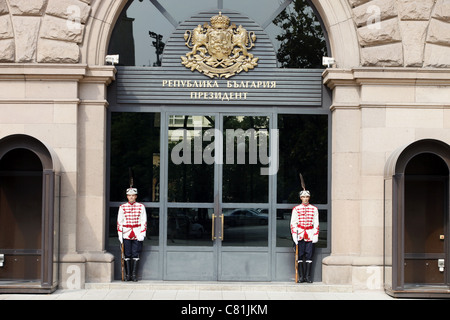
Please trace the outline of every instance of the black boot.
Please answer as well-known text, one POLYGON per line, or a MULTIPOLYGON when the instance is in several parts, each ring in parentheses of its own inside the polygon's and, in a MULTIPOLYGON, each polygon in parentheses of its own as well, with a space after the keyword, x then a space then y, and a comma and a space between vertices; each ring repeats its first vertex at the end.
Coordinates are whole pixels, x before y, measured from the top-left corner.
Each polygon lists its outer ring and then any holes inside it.
POLYGON ((125 281, 130 281, 131 279, 131 260, 129 259, 127 260, 126 258, 125 263, 125 281))
POLYGON ((133 259, 133 263, 132 276, 132 281, 136 282, 138 281, 137 279, 137 275, 138 261, 140 260, 136 259, 133 259))
POLYGON ((311 275, 311 272, 312 262, 308 262, 307 264, 306 262, 306 282, 309 283, 313 283, 311 275))
POLYGON ((300 283, 302 283, 306 281, 305 276, 305 269, 304 264, 302 260, 299 260, 298 263, 299 282, 300 283))

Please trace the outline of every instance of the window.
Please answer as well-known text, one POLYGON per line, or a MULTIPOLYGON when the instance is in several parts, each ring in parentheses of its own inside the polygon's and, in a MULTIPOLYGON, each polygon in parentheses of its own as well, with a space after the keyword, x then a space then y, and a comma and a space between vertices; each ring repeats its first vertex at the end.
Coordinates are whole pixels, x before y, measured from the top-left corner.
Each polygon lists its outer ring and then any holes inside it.
POLYGON ((177 25, 199 12, 212 7, 220 9, 228 9, 240 12, 252 19, 261 26, 270 38, 275 49, 279 63, 279 67, 286 68, 322 68, 322 57, 327 55, 327 43, 320 22, 317 18, 313 9, 307 0, 293 0, 288 2, 273 0, 219 0, 215 3, 210 0, 185 1, 181 0, 161 0, 157 1, 147 0, 132 0, 120 17, 113 32, 108 53, 121 55, 119 65, 147 67, 156 67, 161 66, 165 44, 175 30, 177 25))
POLYGON ((159 196, 160 137, 160 113, 112 113, 111 142, 111 155, 110 200, 118 202, 126 200, 125 191, 129 186, 130 182, 130 169, 133 176, 133 183, 139 192, 139 201, 144 202, 159 202, 159 196))
POLYGON ((278 115, 278 126, 280 138, 279 155, 279 162, 280 166, 277 177, 277 247, 291 247, 293 243, 290 232, 290 220, 293 207, 299 203, 299 192, 301 188, 299 173, 304 176, 306 187, 311 193, 311 203, 319 208, 319 241, 316 247, 327 247, 327 224, 328 216, 327 212, 328 200, 328 115, 308 115, 302 114, 294 115, 278 115))

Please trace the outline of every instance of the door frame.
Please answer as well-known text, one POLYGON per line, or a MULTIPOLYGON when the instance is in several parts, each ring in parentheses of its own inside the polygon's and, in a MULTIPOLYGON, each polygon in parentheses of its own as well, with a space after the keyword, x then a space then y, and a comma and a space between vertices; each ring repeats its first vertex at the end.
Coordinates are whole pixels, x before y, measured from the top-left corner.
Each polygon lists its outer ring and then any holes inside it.
MULTIPOLYGON (((9 152, 15 149, 24 149, 34 153, 39 159, 42 165, 42 202, 41 215, 42 219, 41 230, 41 249, 37 250, 20 250, 19 254, 29 255, 37 254, 40 258, 40 278, 33 282, 27 281, 15 281, 4 283, 0 280, 0 293, 51 293, 57 289, 59 278, 59 233, 60 187, 60 164, 53 150, 40 141, 33 137, 21 134, 16 134, 4 138, 0 140, 0 159, 9 152)), ((17 250, 8 250, 6 254, 15 255, 17 250)))
POLYGON ((415 156, 425 153, 429 153, 441 158, 445 162, 450 173, 450 146, 444 142, 432 139, 423 139, 415 142, 405 147, 402 147, 395 151, 388 160, 385 169, 385 193, 384 222, 385 226, 384 239, 384 287, 386 292, 390 295, 396 297, 448 297, 448 291, 450 288, 450 282, 448 269, 450 256, 449 235, 450 230, 449 221, 450 210, 449 206, 450 192, 447 179, 446 219, 447 223, 445 227, 446 235, 445 245, 446 265, 446 273, 445 284, 441 286, 429 286, 425 285, 412 288, 405 285, 404 271, 405 253, 405 245, 404 241, 405 233, 405 200, 406 168, 408 164, 415 156))
MULTIPOLYGON (((407 282, 405 274, 405 269, 407 266, 407 260, 412 261, 417 261, 426 260, 433 262, 443 258, 446 265, 449 257, 448 243, 449 233, 449 205, 448 201, 449 187, 449 181, 448 176, 432 175, 405 175, 405 190, 407 190, 410 183, 418 182, 427 183, 431 182, 443 184, 443 189, 440 195, 442 201, 441 205, 443 206, 442 219, 442 230, 444 237, 442 247, 443 245, 442 252, 435 252, 407 253, 405 244, 404 242, 403 256, 403 266, 404 288, 413 288, 419 286, 423 287, 430 286, 450 286, 448 268, 445 266, 442 276, 443 280, 442 283, 433 283, 407 282)), ((404 234, 406 235, 407 227, 410 223, 405 210, 405 227, 404 234)), ((429 212, 426 212, 426 216, 433 214, 429 212)), ((407 204, 406 201, 406 193, 405 196, 405 209, 407 204)), ((431 266, 431 268, 437 268, 437 266, 431 266)), ((406 242, 406 236, 405 236, 403 241, 406 242)), ((419 202, 422 199, 418 199, 419 202)))
MULTIPOLYGON (((107 140, 111 141, 111 122, 113 113, 158 113, 160 117, 160 124, 168 122, 168 114, 197 114, 202 115, 211 113, 235 114, 240 112, 246 115, 267 115, 272 116, 271 126, 277 128, 280 115, 307 115, 326 116, 328 123, 328 166, 327 203, 315 203, 319 210, 323 211, 325 223, 322 230, 327 240, 325 247, 316 247, 313 275, 315 283, 322 280, 322 259, 331 254, 331 225, 332 221, 331 198, 331 169, 332 155, 331 151, 332 119, 329 108, 325 107, 321 108, 312 107, 248 106, 218 106, 214 105, 208 106, 198 106, 147 104, 117 104, 114 99, 115 86, 110 92, 112 102, 108 110, 108 123, 107 140)), ((165 161, 162 161, 162 157, 167 154, 167 146, 168 132, 161 129, 159 138, 161 159, 160 166, 160 197, 158 202, 144 202, 146 208, 154 211, 155 216, 159 212, 160 216, 158 226, 159 232, 158 243, 151 245, 145 245, 141 256, 140 273, 143 279, 152 280, 169 280, 166 275, 167 257, 167 242, 166 225, 167 200, 161 192, 167 188, 167 173, 165 161)), ((269 238, 268 253, 268 272, 267 281, 294 281, 294 265, 292 261, 292 247, 278 246, 276 236, 278 222, 275 213, 286 210, 290 211, 297 203, 277 203, 277 180, 271 176, 269 182, 273 191, 267 207, 273 213, 269 225, 269 238)), ((106 192, 106 204, 105 225, 108 226, 116 213, 117 207, 123 202, 111 201, 110 196, 110 188, 111 166, 108 160, 107 167, 106 192)), ((114 279, 120 279, 120 249, 114 242, 110 242, 110 237, 115 238, 115 233, 106 226, 105 239, 107 250, 116 256, 114 279)), ((111 147, 108 141, 107 148, 108 159, 111 155, 111 147)), ((177 248, 169 248, 173 251, 182 252, 177 248)), ((214 259, 220 258, 214 252, 214 259)), ((242 281, 251 281, 251 279, 242 279, 242 281)), ((213 204, 205 204, 212 208, 213 204)), ((212 250, 206 248, 207 252, 212 250)))
MULTIPOLYGON (((194 276, 192 280, 229 281, 269 281, 271 277, 270 271, 272 246, 271 239, 271 228, 273 215, 269 215, 269 220, 267 233, 267 247, 246 247, 222 246, 222 239, 224 233, 222 216, 223 209, 244 208, 264 207, 270 210, 270 203, 276 202, 273 185, 275 180, 271 175, 268 179, 268 194, 267 203, 262 204, 256 203, 224 203, 222 196, 223 180, 223 163, 214 162, 214 198, 212 203, 170 203, 166 200, 161 205, 162 212, 167 212, 167 208, 203 208, 212 209, 214 217, 213 224, 216 239, 212 240, 212 246, 193 247, 189 246, 176 246, 172 247, 167 244, 167 216, 163 216, 161 229, 163 240, 161 244, 164 257, 163 262, 163 280, 185 280, 185 273, 180 278, 176 275, 171 275, 168 270, 171 259, 171 254, 178 255, 199 253, 199 257, 204 256, 205 263, 212 263, 212 274, 194 276), (224 262, 226 254, 246 255, 251 254, 258 256, 260 263, 265 263, 267 267, 264 276, 257 276, 253 277, 246 274, 239 276, 235 274, 224 274, 224 262)), ((215 116, 215 129, 224 133, 223 122, 225 116, 240 116, 238 115, 269 117, 269 128, 273 130, 276 114, 273 109, 260 111, 254 110, 253 112, 231 109, 224 112, 219 110, 209 111, 204 106, 181 111, 176 108, 168 108, 161 117, 162 132, 161 137, 161 170, 163 174, 161 178, 161 193, 162 199, 167 199, 168 164, 169 158, 168 144, 168 126, 169 116, 175 115, 202 116, 215 116)), ((220 150, 224 158, 225 148, 219 146, 215 138, 215 150, 220 150)), ((193 263, 198 263, 195 258, 193 263)), ((182 270, 178 268, 180 275, 182 270)))

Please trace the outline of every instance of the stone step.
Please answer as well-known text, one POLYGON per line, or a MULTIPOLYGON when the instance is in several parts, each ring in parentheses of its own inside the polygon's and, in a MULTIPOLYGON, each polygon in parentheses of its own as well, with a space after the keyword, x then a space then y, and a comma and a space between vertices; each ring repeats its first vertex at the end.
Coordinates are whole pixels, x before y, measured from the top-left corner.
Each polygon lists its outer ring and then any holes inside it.
POLYGON ((188 281, 146 281, 130 282, 114 281, 109 283, 85 283, 85 289, 102 290, 114 290, 118 289, 139 290, 167 290, 222 291, 260 291, 283 292, 324 292, 347 293, 353 292, 352 285, 329 285, 321 283, 311 283, 313 284, 286 282, 218 282, 188 281))

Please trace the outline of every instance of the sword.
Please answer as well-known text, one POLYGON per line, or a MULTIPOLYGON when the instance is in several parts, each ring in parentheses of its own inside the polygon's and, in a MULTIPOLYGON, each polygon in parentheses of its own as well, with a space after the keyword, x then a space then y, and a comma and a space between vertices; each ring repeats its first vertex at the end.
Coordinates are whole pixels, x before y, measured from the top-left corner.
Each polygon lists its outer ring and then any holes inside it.
POLYGON ((124 274, 124 246, 122 242, 121 247, 121 273, 122 281, 126 280, 125 279, 124 274))
MULTIPOLYGON (((120 246, 121 248, 121 275, 122 281, 125 281, 125 271, 124 258, 125 260, 124 252, 124 248, 123 239, 122 242, 120 246)), ((132 188, 134 184, 133 172, 131 167, 129 167, 129 178, 130 188, 132 188)))
MULTIPOLYGON (((295 283, 298 283, 298 244, 296 244, 295 261, 295 283)), ((297 231, 297 235, 298 237, 298 233, 297 231)))
MULTIPOLYGON (((295 282, 298 283, 298 243, 296 244, 295 261, 295 282)), ((301 181, 301 186, 303 189, 304 192, 306 190, 306 186, 302 175, 303 174, 299 173, 300 183, 301 181)), ((297 240, 298 238, 298 229, 297 231, 297 240)))

